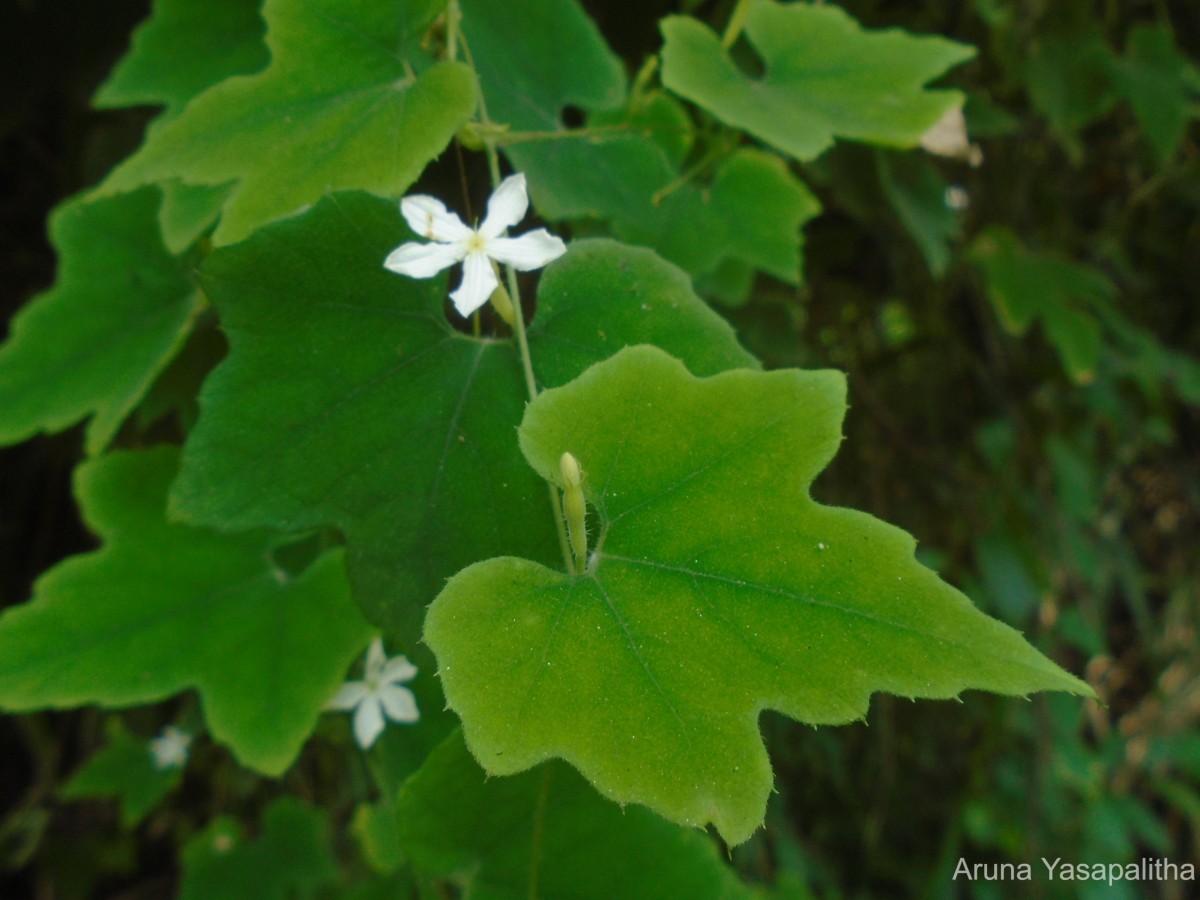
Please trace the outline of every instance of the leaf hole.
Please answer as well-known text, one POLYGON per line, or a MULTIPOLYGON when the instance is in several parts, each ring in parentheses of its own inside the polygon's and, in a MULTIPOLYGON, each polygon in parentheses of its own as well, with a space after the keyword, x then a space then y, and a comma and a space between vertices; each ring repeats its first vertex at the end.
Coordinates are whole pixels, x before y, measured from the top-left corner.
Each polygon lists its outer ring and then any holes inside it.
POLYGON ((734 64, 749 81, 759 82, 763 80, 767 70, 766 63, 753 47, 745 39, 739 39, 730 50, 730 57, 734 64))
POLYGON ((584 127, 586 120, 585 112, 579 106, 573 105, 567 105, 562 110, 560 116, 560 120, 563 126, 568 129, 578 129, 584 127))

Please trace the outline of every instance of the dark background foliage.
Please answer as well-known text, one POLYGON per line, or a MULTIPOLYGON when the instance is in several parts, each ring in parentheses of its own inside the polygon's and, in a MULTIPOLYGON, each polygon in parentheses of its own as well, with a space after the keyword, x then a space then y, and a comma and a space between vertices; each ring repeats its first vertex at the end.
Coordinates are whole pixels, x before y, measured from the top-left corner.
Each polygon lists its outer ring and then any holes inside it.
MULTIPOLYGON (((747 877, 805 896, 1007 896, 1003 886, 957 884, 949 877, 957 861, 1131 861, 1145 856, 1194 861, 1200 854, 1200 418, 1196 364, 1169 354, 1200 355, 1200 149, 1195 123, 1170 159, 1157 159, 1129 105, 1107 100, 1086 66, 1031 66, 1047 46, 1078 46, 1095 37, 1119 55, 1137 25, 1168 26, 1183 54, 1200 60, 1200 7, 1191 2, 859 2, 842 4, 866 25, 944 34, 974 44, 981 54, 951 79, 986 105, 967 108, 986 161, 979 168, 938 160, 933 170, 970 197, 942 273, 935 278, 881 182, 879 152, 843 144, 804 173, 827 209, 806 231, 806 287, 761 282, 750 304, 729 312, 747 345, 771 365, 835 366, 849 372, 852 408, 843 452, 815 487, 819 499, 869 510, 919 536, 925 561, 1098 689, 1104 705, 1042 695, 1027 702, 974 694, 961 704, 915 703, 877 696, 867 722, 818 732, 772 716, 764 720, 778 777, 767 829, 732 856, 747 877), (1106 325, 1095 376, 1083 382, 1068 378, 1052 339, 1037 326, 1020 336, 1005 331, 968 247, 988 225, 1005 225, 1031 250, 1089 266, 1115 284, 1116 319, 1106 325), (1077 90, 1078 108, 1058 123, 1043 101, 1048 79, 1077 90)), ((95 113, 87 101, 149 9, 145 0, 18 2, 0 7, 0 307, 6 317, 52 282, 55 260, 45 236, 45 216, 57 202, 91 183, 136 146, 150 111, 95 113)), ((55 789, 103 740, 99 712, 0 717, 0 897, 170 896, 178 873, 173 820, 204 823, 212 797, 192 784, 134 833, 122 832, 108 803, 62 804, 55 789)), ((22 602, 37 574, 91 544, 75 513, 68 480, 81 447, 79 429, 0 451, 0 606, 22 602)), ((656 19, 681 5, 593 0, 585 4, 632 71, 659 46, 656 19)), ((224 810, 235 812, 265 789, 226 773, 224 810)), ((1102 887, 1035 884, 1024 895, 1115 896, 1102 887)), ((684 3, 685 10, 720 24, 730 2, 684 3)), ((1129 896, 1186 897, 1185 886, 1143 885, 1129 896)), ((304 760, 302 779, 320 772, 320 762, 304 760)))

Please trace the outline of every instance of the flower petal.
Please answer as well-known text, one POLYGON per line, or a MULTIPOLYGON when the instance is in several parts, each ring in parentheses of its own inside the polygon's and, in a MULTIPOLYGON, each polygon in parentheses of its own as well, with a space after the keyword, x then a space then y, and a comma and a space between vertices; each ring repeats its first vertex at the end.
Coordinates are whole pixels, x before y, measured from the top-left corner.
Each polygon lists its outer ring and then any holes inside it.
POLYGON ((508 228, 523 220, 528 208, 528 200, 525 177, 521 172, 508 177, 498 186, 489 199, 487 215, 478 230, 479 234, 486 239, 494 238, 500 235, 508 228))
POLYGON ((414 696, 408 689, 392 685, 382 687, 379 693, 379 699, 388 717, 397 722, 415 722, 419 720, 420 716, 414 696))
POLYGON ((347 711, 359 705, 367 695, 364 683, 359 681, 345 682, 333 697, 325 703, 324 709, 331 710, 347 711))
POLYGON ((488 254, 494 259, 522 271, 526 271, 538 268, 566 253, 566 246, 562 240, 544 229, 538 229, 515 238, 494 238, 488 241, 487 248, 488 254))
POLYGON ((410 680, 418 673, 418 669, 408 661, 406 657, 402 655, 389 660, 383 670, 380 679, 380 684, 391 684, 410 680))
POLYGON ((408 242, 393 250, 385 260, 384 265, 389 270, 415 278, 428 278, 459 261, 464 255, 462 246, 458 244, 433 243, 425 244, 414 242, 408 242))
POLYGON ((469 237, 472 231, 456 214, 449 212, 441 201, 429 195, 415 195, 401 199, 400 205, 401 211, 409 226, 414 232, 431 240, 441 242, 449 242, 461 240, 469 237))
POLYGON ((488 258, 484 253, 476 251, 468 254, 464 261, 462 282, 457 290, 451 292, 450 296, 461 316, 466 317, 485 304, 499 283, 488 258))
POLYGON ((377 682, 387 662, 387 658, 384 651, 381 637, 376 636, 369 645, 366 658, 364 674, 364 681, 369 684, 377 682))
POLYGON ((354 717, 354 731, 357 742, 364 750, 370 747, 382 731, 385 725, 381 703, 377 697, 371 696, 358 707, 354 717))

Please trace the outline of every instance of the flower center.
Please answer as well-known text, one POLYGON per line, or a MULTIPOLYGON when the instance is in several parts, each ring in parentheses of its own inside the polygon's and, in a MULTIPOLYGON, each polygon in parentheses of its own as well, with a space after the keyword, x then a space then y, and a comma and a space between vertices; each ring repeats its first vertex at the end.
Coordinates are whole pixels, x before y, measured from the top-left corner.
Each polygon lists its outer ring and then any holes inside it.
POLYGON ((466 240, 466 248, 468 253, 479 252, 484 252, 486 248, 486 239, 480 233, 476 231, 466 240))

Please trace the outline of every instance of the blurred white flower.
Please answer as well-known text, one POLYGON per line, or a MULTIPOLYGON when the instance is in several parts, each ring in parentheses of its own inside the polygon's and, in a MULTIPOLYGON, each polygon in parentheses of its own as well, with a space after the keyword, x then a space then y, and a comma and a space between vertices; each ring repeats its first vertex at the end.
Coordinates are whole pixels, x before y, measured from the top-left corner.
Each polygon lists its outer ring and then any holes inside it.
POLYGON ((944 195, 944 202, 947 208, 959 212, 966 210, 970 204, 970 197, 968 191, 960 185, 948 185, 945 190, 944 195))
POLYGON ((429 239, 432 243, 406 242, 390 253, 383 264, 389 270, 415 278, 428 278, 459 261, 463 262, 463 282, 450 295, 458 312, 466 317, 486 303, 499 283, 491 260, 525 271, 542 267, 566 252, 563 240, 541 228, 513 238, 503 236, 506 230, 524 218, 528 208, 525 175, 518 173, 506 178, 489 198, 487 215, 477 229, 472 229, 434 197, 425 194, 402 198, 401 210, 411 229, 429 239))
POLYGON ((412 691, 398 685, 413 678, 418 670, 403 655, 389 659, 385 654, 381 639, 377 636, 368 647, 363 680, 346 682, 326 705, 326 709, 342 711, 354 710, 353 726, 356 740, 363 749, 369 748, 383 730, 386 717, 396 722, 409 723, 418 721, 420 715, 412 691))
POLYGON ((158 736, 149 742, 149 749, 156 767, 161 770, 184 767, 187 762, 192 736, 174 726, 166 726, 158 736))

